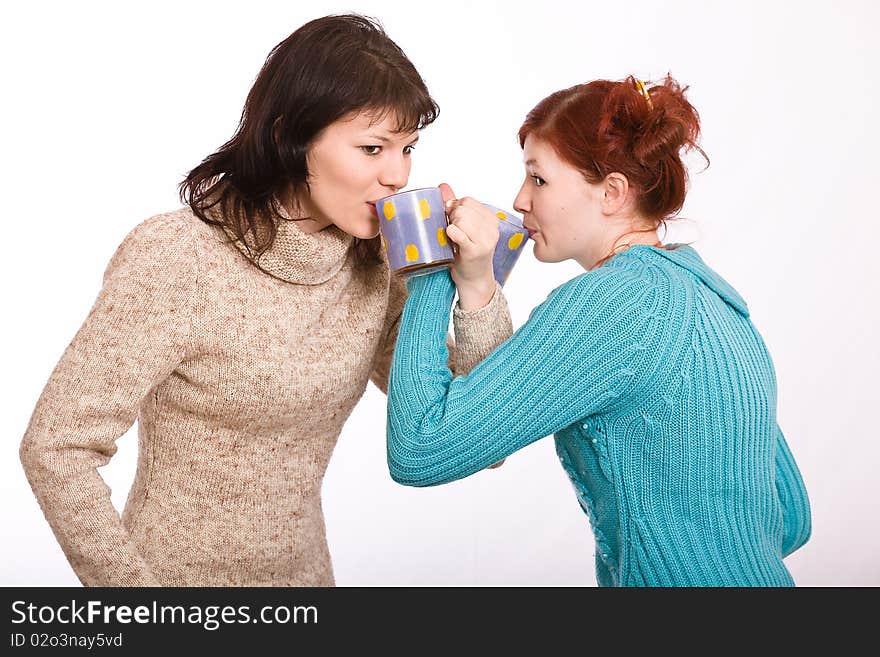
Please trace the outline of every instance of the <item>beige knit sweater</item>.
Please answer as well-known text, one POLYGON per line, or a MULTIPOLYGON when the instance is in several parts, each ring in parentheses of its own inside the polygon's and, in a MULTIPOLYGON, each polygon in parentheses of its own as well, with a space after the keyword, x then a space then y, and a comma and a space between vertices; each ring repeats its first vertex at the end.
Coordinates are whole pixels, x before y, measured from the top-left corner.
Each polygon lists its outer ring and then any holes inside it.
MULTIPOLYGON (((216 228, 203 223, 186 208, 147 219, 127 236, 111 260, 94 307, 55 368, 37 404, 19 450, 27 477, 46 517, 78 577, 86 586, 332 586, 334 582, 321 505, 321 481, 342 427, 370 379, 384 392, 406 291, 403 282, 389 273, 387 262, 368 270, 353 267, 352 237, 333 227, 307 235, 292 222, 282 223, 275 246, 260 260, 261 272, 216 228), (96 469, 106 464, 116 451, 115 441, 137 420, 139 447, 136 475, 121 518, 112 505, 108 488, 96 469)), ((490 305, 476 311, 453 310, 455 347, 450 349, 453 368, 460 373, 470 369, 513 332, 506 302, 498 287, 490 305)), ((376 425, 377 450, 384 447, 383 428, 376 425)))

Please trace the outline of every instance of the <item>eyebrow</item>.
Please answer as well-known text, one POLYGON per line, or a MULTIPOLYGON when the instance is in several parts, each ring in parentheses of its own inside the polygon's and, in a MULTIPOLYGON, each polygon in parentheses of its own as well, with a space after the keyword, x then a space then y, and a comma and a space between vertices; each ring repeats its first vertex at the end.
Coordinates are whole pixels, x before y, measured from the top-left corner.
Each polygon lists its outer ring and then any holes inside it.
POLYGON ((533 158, 532 158, 524 162, 526 166, 539 164, 538 163, 537 160, 533 158))
MULTIPOLYGON (((383 136, 374 134, 370 134, 366 136, 383 142, 384 143, 389 143, 392 141, 390 138, 383 136)), ((419 141, 419 136, 417 135, 409 144, 413 144, 419 141)))

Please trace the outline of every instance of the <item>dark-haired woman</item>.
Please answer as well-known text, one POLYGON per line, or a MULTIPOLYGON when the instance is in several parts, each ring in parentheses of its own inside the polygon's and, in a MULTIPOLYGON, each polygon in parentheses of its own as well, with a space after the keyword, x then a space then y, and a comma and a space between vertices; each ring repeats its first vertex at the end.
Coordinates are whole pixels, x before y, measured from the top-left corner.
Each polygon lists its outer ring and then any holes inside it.
MULTIPOLYGON (((342 427, 370 379, 384 391, 406 290, 390 273, 387 258, 378 245, 378 218, 369 202, 395 192, 407 183, 411 153, 420 129, 432 122, 439 111, 411 62, 374 22, 356 15, 324 17, 301 27, 272 51, 250 91, 236 136, 189 173, 180 190, 187 207, 145 220, 126 237, 106 269, 103 288, 90 314, 55 368, 38 402, 19 452, 28 478, 46 516, 77 576, 88 586, 328 586, 334 583, 321 506, 321 480, 342 427), (97 471, 115 452, 115 440, 139 420, 139 452, 135 479, 121 518, 112 505, 108 489, 97 471)), ((472 274, 472 249, 497 239, 481 225, 459 220, 449 239, 472 237, 456 258, 456 277, 462 283, 453 362, 456 371, 464 372, 513 332, 502 293, 472 274)))
MULTIPOLYGON (((519 131, 527 175, 515 201, 534 242, 534 255, 544 263, 573 259, 587 271, 555 289, 510 339, 465 376, 454 376, 446 367, 443 343, 454 286, 446 272, 411 279, 393 366, 389 392, 388 457, 393 479, 411 486, 436 485, 465 477, 543 437, 555 433, 556 451, 595 533, 597 581, 603 586, 786 586, 794 583, 782 559, 807 541, 811 528, 809 502, 801 476, 776 420, 776 379, 771 359, 741 296, 688 245, 662 245, 657 228, 679 211, 685 199, 686 170, 680 156, 683 149, 698 148, 699 116, 671 77, 650 88, 632 77, 623 81, 596 81, 556 92, 536 105, 519 131)), ((449 215, 459 220, 486 214, 478 202, 459 200, 449 215)), ((491 265, 491 249, 485 250, 483 267, 491 265)))

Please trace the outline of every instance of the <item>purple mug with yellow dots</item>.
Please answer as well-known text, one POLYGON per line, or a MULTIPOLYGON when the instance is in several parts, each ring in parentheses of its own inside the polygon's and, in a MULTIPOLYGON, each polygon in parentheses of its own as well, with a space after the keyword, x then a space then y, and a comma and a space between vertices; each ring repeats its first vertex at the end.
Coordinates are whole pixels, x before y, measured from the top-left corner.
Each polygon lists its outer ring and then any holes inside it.
POLYGON ((380 199, 374 203, 379 218, 382 243, 387 253, 391 270, 402 275, 420 275, 447 267, 454 262, 453 251, 446 235, 447 220, 442 195, 439 188, 421 188, 403 192, 380 199))
POLYGON ((484 203, 483 205, 493 211, 499 220, 499 237, 493 257, 493 270, 496 281, 503 286, 520 256, 528 237, 528 231, 524 229, 520 218, 512 213, 484 203))

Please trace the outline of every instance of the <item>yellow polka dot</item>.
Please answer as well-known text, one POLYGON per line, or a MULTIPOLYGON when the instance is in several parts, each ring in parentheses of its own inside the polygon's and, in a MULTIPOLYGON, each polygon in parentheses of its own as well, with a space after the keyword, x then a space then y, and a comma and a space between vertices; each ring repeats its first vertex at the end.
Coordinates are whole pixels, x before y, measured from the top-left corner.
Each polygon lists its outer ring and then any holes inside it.
POLYGON ((422 219, 428 219, 431 214, 431 208, 428 199, 421 199, 419 202, 419 212, 422 219))
POLYGON ((446 233, 444 228, 440 228, 437 232, 437 240, 440 245, 445 247, 448 243, 446 233))
POLYGON ((503 212, 500 211, 496 213, 496 215, 500 220, 505 221, 507 220, 507 215, 503 212))
POLYGON ((523 241, 524 235, 523 233, 515 233, 508 241, 508 246, 510 250, 515 250, 520 246, 523 241))
POLYGON ((383 212, 386 220, 392 220, 396 215, 396 209, 394 205, 393 201, 386 201, 383 205, 383 212))
POLYGON ((415 244, 409 244, 406 248, 405 253, 407 263, 408 262, 414 262, 418 260, 419 256, 418 249, 415 244))

